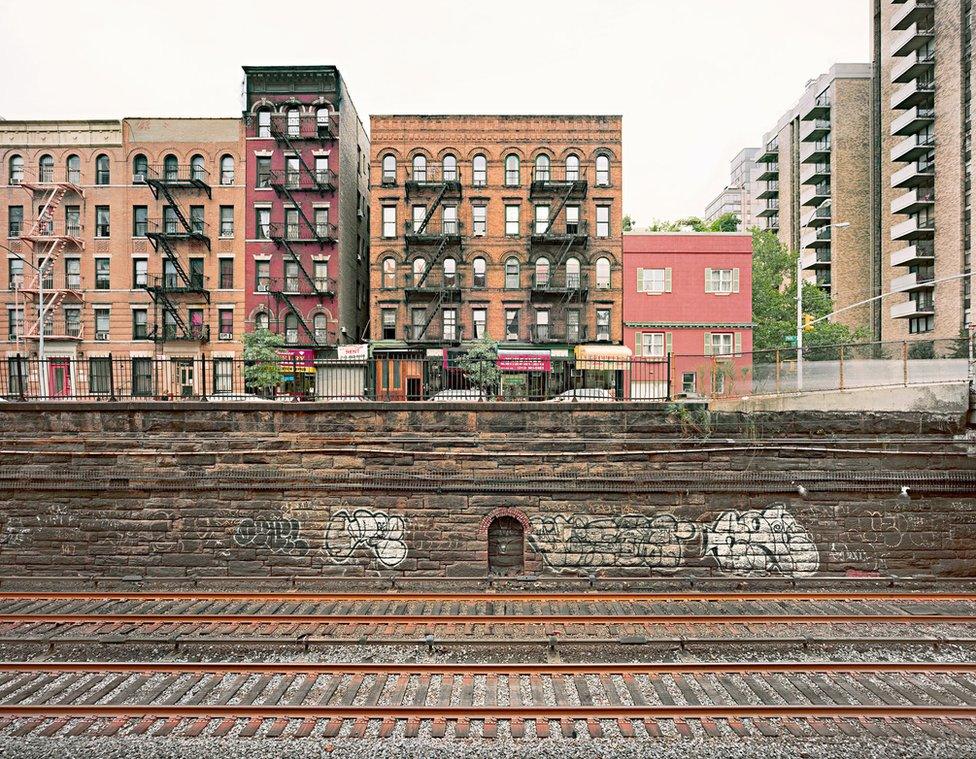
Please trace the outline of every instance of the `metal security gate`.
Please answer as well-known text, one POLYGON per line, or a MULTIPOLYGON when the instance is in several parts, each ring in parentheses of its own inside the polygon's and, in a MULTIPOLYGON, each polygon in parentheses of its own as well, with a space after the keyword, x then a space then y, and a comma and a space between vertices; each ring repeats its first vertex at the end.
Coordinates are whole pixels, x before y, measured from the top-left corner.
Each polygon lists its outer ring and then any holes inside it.
POLYGON ((522 573, 524 568, 524 531, 522 525, 514 518, 507 516, 503 516, 495 519, 488 528, 488 568, 490 574, 499 575, 514 575, 522 573))

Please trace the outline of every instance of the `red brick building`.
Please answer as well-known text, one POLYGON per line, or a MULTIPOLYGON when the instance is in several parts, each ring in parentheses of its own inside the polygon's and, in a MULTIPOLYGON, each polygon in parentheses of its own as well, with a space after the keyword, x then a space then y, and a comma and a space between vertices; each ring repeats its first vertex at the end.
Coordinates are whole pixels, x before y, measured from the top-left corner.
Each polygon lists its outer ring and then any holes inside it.
MULTIPOLYGON (((633 351, 635 359, 669 359, 671 396, 681 393, 705 395, 730 395, 751 387, 752 313, 752 236, 745 233, 719 234, 678 233, 625 233, 623 240, 623 343, 633 351)), ((634 371, 629 392, 631 397, 663 398, 663 379, 638 379, 639 373, 634 371)))

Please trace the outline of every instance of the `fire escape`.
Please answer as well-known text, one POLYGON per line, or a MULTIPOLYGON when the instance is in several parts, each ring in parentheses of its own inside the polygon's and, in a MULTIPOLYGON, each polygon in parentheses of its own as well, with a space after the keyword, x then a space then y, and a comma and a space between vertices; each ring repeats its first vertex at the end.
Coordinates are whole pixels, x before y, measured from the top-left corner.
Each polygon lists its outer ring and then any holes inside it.
POLYGON ((294 112, 273 115, 270 127, 271 135, 279 145, 288 151, 284 171, 270 171, 269 184, 281 200, 291 204, 284 211, 284 224, 269 224, 267 235, 297 269, 298 277, 287 276, 270 280, 267 291, 279 304, 283 303, 295 318, 302 331, 307 335, 312 346, 323 347, 336 339, 330 332, 322 333, 309 324, 302 309, 295 302, 294 297, 317 298, 320 302, 335 295, 335 279, 314 277, 303 262, 298 247, 311 244, 321 248, 338 240, 338 228, 326 220, 310 218, 300 199, 312 195, 323 196, 336 190, 336 175, 329 169, 310 166, 300 148, 308 142, 328 143, 338 138, 338 116, 301 115, 294 112))
MULTIPOLYGON (((422 272, 407 274, 405 297, 408 303, 429 301, 420 323, 411 322, 406 328, 407 342, 425 342, 430 326, 445 303, 458 303, 462 300, 460 274, 444 272, 443 263, 449 251, 456 250, 460 254, 463 243, 460 224, 457 215, 458 204, 462 197, 462 186, 457 171, 445 175, 444 171, 436 167, 413 170, 405 185, 407 201, 419 199, 429 200, 424 217, 420 220, 407 221, 405 225, 405 239, 409 255, 411 249, 428 249, 433 247, 433 251, 422 272), (453 218, 446 218, 442 209, 442 220, 439 228, 432 222, 438 209, 453 208, 453 218)), ((455 326, 455 341, 461 341, 460 327, 455 326)))
POLYGON ((81 207, 74 209, 65 206, 63 222, 56 220, 55 216, 67 195, 73 194, 83 201, 84 192, 78 183, 79 178, 69 170, 60 178, 53 166, 42 166, 34 178, 24 178, 19 184, 31 195, 31 208, 36 208, 36 215, 28 228, 20 232, 20 239, 30 245, 32 270, 27 275, 26 284, 15 291, 15 307, 21 308, 20 294, 24 296, 24 324, 17 337, 18 350, 23 350, 22 341, 38 339, 43 328, 45 337, 54 340, 80 340, 82 336, 81 317, 70 325, 65 317, 57 327, 54 321, 55 311, 67 298, 79 304, 85 300, 79 282, 69 281, 65 270, 60 277, 55 277, 55 269, 67 248, 79 251, 84 249, 81 222, 81 207), (36 315, 27 316, 28 304, 32 305, 36 315))
POLYGON ((191 209, 189 216, 181 209, 177 193, 205 193, 208 198, 212 197, 208 173, 203 167, 190 167, 166 164, 162 167, 149 167, 145 180, 155 198, 164 202, 162 219, 147 219, 144 233, 157 253, 162 253, 163 275, 148 280, 144 287, 157 307, 154 324, 148 335, 160 347, 167 342, 184 341, 204 343, 209 341, 209 326, 202 320, 194 322, 186 312, 185 296, 195 301, 202 297, 209 304, 210 294, 202 271, 193 271, 189 261, 179 254, 182 249, 202 245, 211 250, 211 242, 204 219, 191 209))
MULTIPOLYGON (((587 222, 579 217, 579 204, 574 219, 564 212, 569 203, 585 200, 589 188, 583 169, 570 170, 565 167, 553 167, 535 171, 530 188, 530 199, 536 202, 549 201, 547 220, 534 220, 530 243, 532 249, 554 251, 550 259, 548 272, 541 276, 539 272, 533 272, 531 300, 556 304, 563 315, 562 323, 565 328, 565 312, 568 307, 586 302, 588 295, 588 276, 580 271, 568 271, 566 264, 573 251, 586 248, 589 240, 587 222), (555 171, 561 171, 562 175, 557 177, 555 171)), ((557 340, 581 341, 586 339, 585 326, 580 326, 578 335, 550 333, 546 335, 534 334, 533 339, 538 342, 557 340)))

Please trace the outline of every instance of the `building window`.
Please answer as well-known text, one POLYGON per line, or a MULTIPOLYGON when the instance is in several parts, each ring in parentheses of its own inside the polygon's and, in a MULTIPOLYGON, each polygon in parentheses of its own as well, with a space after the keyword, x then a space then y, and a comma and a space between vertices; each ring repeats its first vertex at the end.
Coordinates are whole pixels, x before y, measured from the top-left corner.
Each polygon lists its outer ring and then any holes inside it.
POLYGON ((923 317, 914 317, 909 319, 909 334, 919 334, 929 332, 934 329, 934 316, 925 316, 923 317))
POLYGON ((457 235, 459 230, 456 205, 444 205, 442 213, 442 233, 445 235, 457 235))
POLYGON ((596 186, 610 186, 610 157, 604 154, 599 154, 596 159, 596 186))
POLYGON ((396 289, 396 263, 395 259, 391 257, 388 257, 383 260, 382 269, 382 289, 396 289))
POLYGON ((22 183, 24 174, 24 164, 23 157, 19 155, 13 155, 9 160, 9 166, 8 177, 10 185, 18 185, 22 183))
POLYGON ((505 205, 505 232, 506 236, 518 236, 520 233, 520 226, 519 221, 520 207, 517 205, 505 205))
POLYGON ((194 155, 191 159, 191 179, 195 181, 206 181, 207 177, 207 172, 205 168, 205 163, 202 155, 194 155))
POLYGON ((268 313, 264 311, 260 311, 255 315, 254 324, 255 330, 268 330, 269 326, 269 317, 268 313))
POLYGON ((205 278, 204 275, 204 258, 190 258, 189 263, 190 287, 196 290, 203 290, 205 278))
POLYGON ((599 289, 610 289, 611 285, 611 267, 610 260, 605 257, 599 257, 596 262, 596 287, 599 289))
POLYGON ((487 207, 484 205, 472 205, 472 231, 474 236, 485 236, 487 233, 487 207))
POLYGON ((567 289, 579 289, 581 284, 581 268, 579 258, 571 257, 567 259, 565 266, 566 276, 566 285, 567 289))
POLYGON ((566 311, 565 319, 566 323, 566 339, 568 343, 576 343, 580 342, 580 312, 574 309, 566 311))
POLYGON ((682 375, 682 392, 686 394, 695 394, 697 391, 697 376, 696 372, 684 372, 682 375))
POLYGON ((110 288, 110 258, 95 258, 95 283, 96 289, 106 290, 110 288))
POLYGON ((106 341, 109 339, 110 319, 110 309, 95 308, 94 310, 95 332, 95 341, 106 341))
POLYGON ((666 268, 654 269, 637 269, 637 293, 659 294, 671 291, 671 270, 666 268))
POLYGON ((384 308, 381 312, 382 333, 381 334, 383 340, 396 340, 396 309, 390 308, 384 308))
POLYGON ((191 229, 193 233, 202 234, 204 231, 205 226, 204 217, 204 206, 190 206, 190 215, 191 229))
POLYGON ((324 313, 318 313, 313 316, 313 331, 316 344, 323 345, 328 343, 328 331, 327 318, 324 313))
POLYGON ((551 164, 550 159, 546 154, 541 154, 535 158, 534 177, 534 181, 539 182, 548 182, 550 179, 550 172, 551 164))
POLYGON ((112 367, 110 358, 91 358, 89 361, 89 391, 93 394, 107 394, 112 391, 111 372, 112 367))
POLYGON ((319 238, 328 238, 332 235, 329 220, 329 208, 314 208, 313 218, 316 234, 319 238))
POLYGON ((315 118, 316 116, 316 126, 319 136, 324 136, 326 135, 330 125, 330 112, 328 107, 322 106, 316 109, 315 118))
POLYGON ((415 182, 427 182, 427 158, 423 155, 417 155, 413 157, 412 166, 412 180, 415 182))
POLYGON ((17 237, 21 234, 23 226, 24 211, 23 206, 8 206, 8 237, 17 237))
POLYGON ((397 171, 395 155, 387 154, 382 158, 382 172, 381 183, 384 185, 395 185, 397 179, 396 175, 397 171))
POLYGON ((570 155, 566 159, 565 167, 566 181, 578 181, 580 178, 580 160, 578 156, 574 155, 570 155))
POLYGON ((136 396, 149 396, 153 394, 152 369, 152 359, 145 357, 131 358, 132 394, 136 396))
POLYGON ((270 279, 270 261, 255 261, 255 292, 262 293, 269 291, 270 279))
POLYGON ((412 217, 411 230, 413 234, 422 234, 426 229, 425 221, 427 213, 426 207, 422 205, 415 205, 411 207, 412 217))
POLYGON ((472 317, 473 337, 476 339, 482 339, 486 337, 487 310, 484 308, 474 308, 472 311, 472 317))
POLYGON ((472 166, 472 185, 476 187, 482 187, 487 185, 487 159, 483 154, 479 154, 473 157, 472 166))
POLYGON ((318 183, 326 183, 329 178, 329 156, 316 156, 314 164, 315 178, 318 183))
POLYGON ((233 289, 234 283, 234 260, 230 258, 222 258, 218 259, 219 289, 228 290, 233 289))
POLYGON ((23 308, 12 308, 8 307, 8 339, 15 340, 22 336, 23 332, 24 313, 23 308))
POLYGON ((220 206, 220 217, 219 236, 223 238, 232 238, 234 234, 234 206, 220 206))
POLYGON ((285 343, 294 345, 298 343, 298 319, 296 314, 292 313, 288 313, 285 317, 285 343))
POLYGON ((458 181, 458 168, 456 156, 450 154, 443 157, 442 166, 443 181, 458 181))
POLYGON ((270 208, 255 208, 255 235, 256 239, 263 240, 269 239, 270 229, 270 208))
POLYGON ((271 138, 271 111, 267 109, 262 109, 257 112, 257 123, 258 125, 257 138, 271 138))
POLYGON ((609 309, 597 309, 596 314, 596 340, 605 342, 611 339, 610 329, 611 313, 609 309))
POLYGON ((657 358, 663 358, 665 355, 665 333, 640 333, 637 335, 639 342, 637 349, 637 355, 646 357, 657 358))
POLYGON ((218 322, 219 326, 218 337, 219 341, 229 341, 233 340, 234 326, 234 313, 233 309, 218 309, 218 322))
POLYGON ((110 184, 110 165, 109 156, 102 154, 96 158, 96 185, 106 185, 110 184))
POLYGON ((734 342, 733 333, 706 333, 706 355, 732 355, 734 342))
POLYGON ((520 267, 519 262, 516 258, 512 257, 505 262, 505 289, 520 289, 520 267))
POLYGON ((232 185, 235 180, 235 165, 234 158, 230 155, 225 155, 221 157, 220 166, 220 185, 232 185))
POLYGON ((16 290, 23 286, 23 279, 24 261, 19 258, 10 258, 8 261, 8 290, 16 290))
POLYGON ((480 256, 474 259, 472 267, 473 271, 473 287, 478 288, 482 288, 486 287, 486 260, 480 256))
POLYGON ((96 222, 95 237, 110 237, 110 206, 95 206, 95 213, 96 222))
POLYGON ((136 238, 145 236, 148 226, 148 206, 132 206, 132 236, 136 238))
POLYGON ((65 258, 65 287, 69 290, 81 290, 81 260, 78 258, 65 258))
POLYGON ((133 289, 142 288, 146 287, 148 283, 148 259, 138 258, 132 260, 133 266, 133 278, 132 285, 133 289))
POLYGON ((148 158, 143 154, 138 154, 133 158, 132 171, 132 180, 133 184, 144 184, 148 173, 148 158))
POLYGON ((609 237, 611 233, 610 224, 610 206, 596 206, 596 236, 599 238, 605 238, 609 237))
POLYGON ((412 268, 413 274, 413 282, 414 286, 419 286, 420 282, 424 279, 424 275, 426 271, 426 260, 422 258, 416 258, 413 262, 412 268))
POLYGON ((291 240, 299 238, 299 214, 297 208, 285 208, 284 213, 285 239, 291 240))
POLYGON ((457 283, 456 274, 456 268, 457 264, 456 259, 449 257, 444 259, 443 266, 443 275, 444 285, 448 287, 456 287, 457 283))
POLYGON ((549 283, 550 271, 550 262, 548 258, 540 257, 535 264, 535 283, 536 287, 547 287, 549 283))
POLYGON ((269 188, 271 179, 271 161, 270 157, 257 157, 256 162, 256 188, 269 188))
POLYGON ((705 293, 729 294, 738 291, 738 270, 734 269, 706 269, 705 276, 705 293))
POLYGON ((81 337, 81 313, 79 308, 64 308, 65 335, 72 337, 81 337))
POLYGON ((134 340, 142 340, 148 338, 148 313, 146 309, 132 309, 132 336, 134 340))
POLYGON ((520 327, 519 323, 520 309, 505 309, 505 341, 512 341, 518 340, 520 336, 520 327))
POLYGON ((550 315, 548 310, 541 310, 536 312, 535 339, 539 342, 546 342, 550 339, 549 326, 549 319, 550 315))
POLYGON ((387 238, 396 238, 396 206, 390 205, 382 206, 382 237, 387 238))
POLYGON ((66 234, 77 237, 81 235, 81 215, 80 206, 72 205, 65 207, 66 234))
POLYGON ((70 155, 67 159, 66 163, 67 173, 67 181, 74 184, 79 184, 81 181, 81 162, 79 156, 75 155, 70 155))
POLYGON ((546 204, 536 205, 534 209, 534 235, 545 235, 549 228, 549 215, 550 207, 546 204))
POLYGON ((328 268, 328 261, 313 261, 313 278, 316 290, 319 292, 330 292, 330 286, 328 268))
POLYGON ((284 263, 284 291, 290 293, 297 293, 299 289, 299 264, 294 261, 289 261, 284 263))
POLYGON ((520 162, 518 156, 514 154, 509 154, 505 160, 505 186, 518 186, 520 183, 520 162))
POLYGON ((565 208, 566 234, 569 235, 576 235, 580 234, 580 209, 578 205, 567 205, 565 208))
POLYGON ((29 374, 27 360, 26 358, 9 357, 7 361, 8 391, 10 395, 17 396, 25 394, 27 386, 27 382, 29 374))
POLYGON ((286 112, 286 125, 288 137, 296 137, 300 135, 300 112, 298 108, 289 108, 286 112))
POLYGON ((445 309, 442 313, 442 339, 451 342, 458 340, 457 325, 457 313, 456 309, 445 309))

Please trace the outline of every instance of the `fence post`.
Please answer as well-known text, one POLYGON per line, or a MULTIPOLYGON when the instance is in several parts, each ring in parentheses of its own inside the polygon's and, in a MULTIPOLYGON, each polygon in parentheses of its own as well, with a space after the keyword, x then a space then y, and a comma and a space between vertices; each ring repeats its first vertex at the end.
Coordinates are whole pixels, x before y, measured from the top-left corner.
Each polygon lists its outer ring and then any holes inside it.
POLYGON ((903 340, 902 345, 903 380, 903 383, 906 387, 909 383, 908 358, 908 342, 903 340))
POLYGON ((201 366, 201 401, 208 401, 206 386, 207 388, 206 361, 206 356, 200 356, 201 366))
POLYGON ((23 371, 22 358, 19 352, 16 357, 16 361, 20 399, 22 401, 26 401, 25 382, 23 371))
POLYGON ((777 394, 781 392, 781 361, 780 350, 776 349, 774 358, 775 364, 775 386, 777 394))
POLYGON ((844 346, 842 345, 839 350, 839 389, 843 390, 845 385, 844 376, 844 346))
POLYGON ((110 353, 108 357, 110 370, 109 374, 110 386, 110 401, 117 401, 116 393, 115 376, 114 372, 115 368, 113 355, 110 353))
POLYGON ((667 378, 666 383, 667 401, 671 401, 673 396, 672 387, 672 352, 667 352, 667 378))

